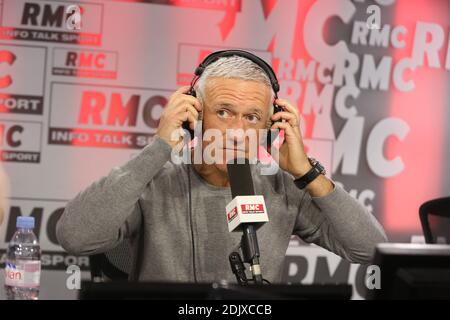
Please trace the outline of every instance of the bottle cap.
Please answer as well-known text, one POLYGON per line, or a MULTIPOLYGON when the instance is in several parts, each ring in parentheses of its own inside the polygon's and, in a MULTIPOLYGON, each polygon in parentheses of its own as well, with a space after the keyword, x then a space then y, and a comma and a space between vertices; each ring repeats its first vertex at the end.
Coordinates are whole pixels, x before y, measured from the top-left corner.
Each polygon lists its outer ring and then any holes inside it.
POLYGON ((16 222, 16 227, 18 228, 33 229, 35 225, 35 221, 34 217, 24 216, 18 216, 16 222))

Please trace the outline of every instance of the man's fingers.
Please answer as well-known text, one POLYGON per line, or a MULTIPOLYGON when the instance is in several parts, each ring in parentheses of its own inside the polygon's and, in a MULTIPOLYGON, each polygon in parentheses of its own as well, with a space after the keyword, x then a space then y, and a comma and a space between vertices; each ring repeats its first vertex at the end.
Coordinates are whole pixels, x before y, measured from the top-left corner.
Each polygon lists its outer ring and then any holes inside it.
POLYGON ((177 108, 181 105, 185 104, 189 104, 196 108, 199 112, 200 111, 202 110, 202 106, 198 99, 192 96, 184 94, 181 94, 177 96, 171 101, 171 105, 173 108, 177 108))
POLYGON ((272 116, 272 120, 275 121, 282 119, 287 121, 287 122, 292 128, 295 134, 300 138, 301 136, 300 130, 299 128, 298 119, 294 114, 286 112, 280 111, 282 112, 278 112, 272 116))
POLYGON ((179 108, 175 114, 169 116, 178 117, 176 118, 183 122, 185 121, 194 122, 195 125, 198 120, 199 112, 193 107, 190 105, 184 105, 179 108))
POLYGON ((272 125, 271 129, 275 129, 290 130, 292 131, 292 128, 290 124, 286 122, 276 122, 272 125))
POLYGON ((292 105, 290 102, 284 99, 276 99, 275 103, 281 107, 285 110, 281 112, 287 112, 294 115, 295 117, 295 122, 288 119, 287 119, 293 128, 295 133, 298 135, 299 139, 301 139, 300 125, 301 125, 299 112, 298 111, 297 107, 292 105))
POLYGON ((289 101, 282 99, 277 99, 275 102, 277 105, 281 107, 285 110, 297 116, 297 119, 299 115, 298 110, 295 106, 291 105, 289 101))
POLYGON ((187 94, 189 92, 190 86, 184 86, 179 88, 171 95, 162 115, 161 116, 158 127, 157 134, 169 144, 172 148, 176 147, 183 132, 182 127, 183 122, 188 121, 191 128, 195 127, 199 115, 199 111, 202 109, 199 100, 194 97, 187 94))
POLYGON ((288 112, 281 111, 276 113, 272 116, 272 120, 275 121, 282 119, 286 120, 292 126, 298 126, 298 120, 296 116, 296 115, 293 114, 288 112))
POLYGON ((185 121, 187 120, 189 122, 189 126, 191 130, 195 130, 195 127, 197 123, 197 117, 194 116, 191 112, 187 111, 185 113, 185 121))
POLYGON ((176 114, 183 113, 187 111, 191 113, 197 119, 198 119, 199 113, 196 108, 189 104, 181 104, 183 105, 179 105, 175 111, 176 114))
MULTIPOLYGON (((190 91, 190 86, 183 86, 179 88, 174 92, 172 94, 169 98, 167 105, 170 107, 172 107, 180 101, 178 101, 181 97, 185 97, 187 96, 192 97, 188 95, 186 94, 190 91)), ((193 98, 196 99, 193 97, 191 98, 193 98)))
POLYGON ((199 112, 202 111, 202 106, 199 100, 196 98, 192 96, 188 95, 184 95, 184 100, 188 102, 198 110, 199 112))
POLYGON ((276 123, 272 125, 271 129, 276 129, 285 130, 286 138, 297 136, 294 131, 290 124, 286 122, 276 122, 276 123))

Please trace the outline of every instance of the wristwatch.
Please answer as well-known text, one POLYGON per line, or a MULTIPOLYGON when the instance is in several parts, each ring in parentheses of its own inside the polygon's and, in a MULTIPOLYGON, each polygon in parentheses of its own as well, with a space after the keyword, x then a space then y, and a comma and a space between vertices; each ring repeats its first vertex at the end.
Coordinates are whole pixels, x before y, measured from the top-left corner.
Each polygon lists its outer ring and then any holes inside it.
POLYGON ((304 189, 307 185, 315 179, 321 174, 325 175, 326 174, 326 170, 325 169, 316 159, 307 157, 312 167, 306 174, 294 180, 295 185, 300 189, 304 189))

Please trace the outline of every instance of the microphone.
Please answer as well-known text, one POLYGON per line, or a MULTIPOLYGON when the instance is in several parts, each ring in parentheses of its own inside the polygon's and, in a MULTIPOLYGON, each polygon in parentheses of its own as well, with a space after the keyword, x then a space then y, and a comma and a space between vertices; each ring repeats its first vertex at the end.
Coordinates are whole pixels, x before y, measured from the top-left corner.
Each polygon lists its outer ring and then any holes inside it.
POLYGON ((262 277, 259 259, 260 255, 256 231, 263 223, 269 221, 266 207, 263 196, 259 195, 255 195, 254 187, 249 163, 247 159, 237 159, 236 163, 228 163, 227 165, 230 184, 233 200, 226 206, 227 220, 229 232, 242 231, 243 235, 241 241, 241 246, 243 254, 243 260, 251 265, 251 270, 255 283, 262 284, 262 277))
POLYGON ((249 163, 248 159, 238 159, 236 163, 229 162, 227 166, 232 196, 233 199, 226 207, 228 228, 229 232, 236 231, 242 231, 242 227, 248 224, 255 224, 256 228, 258 228, 264 223, 269 221, 265 204, 264 197, 260 195, 255 195, 254 187, 249 163))

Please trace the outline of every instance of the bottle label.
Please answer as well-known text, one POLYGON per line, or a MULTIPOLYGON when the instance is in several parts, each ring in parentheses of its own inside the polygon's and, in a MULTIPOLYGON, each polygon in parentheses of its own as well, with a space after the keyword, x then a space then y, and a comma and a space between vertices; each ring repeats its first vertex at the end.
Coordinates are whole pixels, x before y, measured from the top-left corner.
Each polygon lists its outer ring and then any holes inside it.
POLYGON ((40 283, 41 265, 41 261, 36 261, 20 260, 13 262, 6 262, 5 267, 5 285, 9 286, 22 287, 39 287, 40 283))

